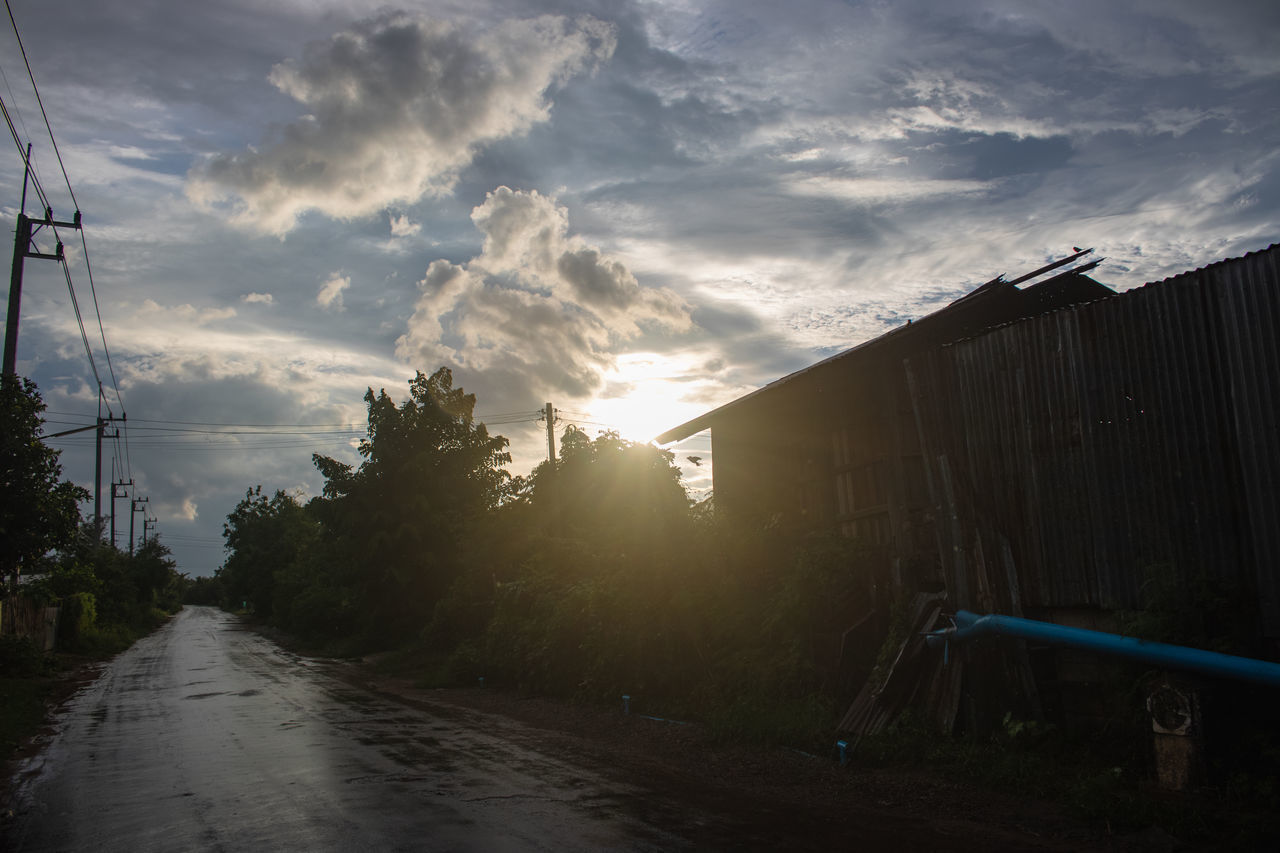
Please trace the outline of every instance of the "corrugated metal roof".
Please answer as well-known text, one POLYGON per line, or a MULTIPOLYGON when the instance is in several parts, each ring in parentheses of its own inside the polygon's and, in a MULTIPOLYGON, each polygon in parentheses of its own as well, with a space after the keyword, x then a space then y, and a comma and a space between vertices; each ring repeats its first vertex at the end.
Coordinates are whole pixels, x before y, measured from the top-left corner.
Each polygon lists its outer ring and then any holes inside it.
MULTIPOLYGON (((745 403, 838 362, 861 356, 869 351, 916 336, 924 338, 939 326, 962 312, 980 312, 986 306, 1015 294, 1034 295, 1042 290, 1051 291, 1073 276, 1079 276, 1097 266, 1101 259, 1091 261, 1020 290, 1016 285, 1073 262, 1093 251, 1085 249, 1011 281, 1004 281, 1001 276, 988 282, 926 317, 891 330, 886 333, 772 382, 754 391, 660 434, 655 440, 659 445, 681 440, 711 427, 713 421, 745 403)), ((1097 295, 1102 296, 1112 291, 1094 282, 1100 290, 1097 295)), ((1008 318, 1001 318, 996 322, 1002 322, 1008 318)))

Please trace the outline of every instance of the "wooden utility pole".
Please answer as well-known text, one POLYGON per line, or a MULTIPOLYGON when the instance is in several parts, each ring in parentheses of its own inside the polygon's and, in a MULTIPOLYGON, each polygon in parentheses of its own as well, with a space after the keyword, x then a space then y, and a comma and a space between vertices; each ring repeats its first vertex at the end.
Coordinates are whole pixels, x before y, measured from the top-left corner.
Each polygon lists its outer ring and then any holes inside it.
POLYGON ((3 376, 16 376, 16 361, 21 293, 25 258, 30 257, 62 261, 65 257, 62 241, 57 241, 55 254, 36 252, 33 240, 35 235, 42 227, 63 227, 81 229, 81 213, 77 210, 71 222, 57 221, 52 218, 52 208, 45 207, 43 219, 33 219, 25 215, 26 190, 30 174, 30 158, 31 146, 28 144, 21 206, 18 214, 9 295, 3 358, 3 376))

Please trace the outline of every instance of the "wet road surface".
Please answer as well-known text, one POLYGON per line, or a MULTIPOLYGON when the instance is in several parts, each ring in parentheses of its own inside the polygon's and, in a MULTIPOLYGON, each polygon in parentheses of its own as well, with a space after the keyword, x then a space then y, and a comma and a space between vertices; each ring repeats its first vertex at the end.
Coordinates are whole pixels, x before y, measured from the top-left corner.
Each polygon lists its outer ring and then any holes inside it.
POLYGON ((17 815, 0 831, 0 849, 19 851, 70 850, 527 850, 676 849, 704 845, 709 831, 728 843, 735 827, 610 775, 608 768, 584 768, 540 750, 533 732, 505 718, 444 716, 402 705, 347 684, 330 675, 332 664, 290 654, 214 608, 188 608, 114 661, 64 708, 52 742, 21 769, 12 805, 17 815))

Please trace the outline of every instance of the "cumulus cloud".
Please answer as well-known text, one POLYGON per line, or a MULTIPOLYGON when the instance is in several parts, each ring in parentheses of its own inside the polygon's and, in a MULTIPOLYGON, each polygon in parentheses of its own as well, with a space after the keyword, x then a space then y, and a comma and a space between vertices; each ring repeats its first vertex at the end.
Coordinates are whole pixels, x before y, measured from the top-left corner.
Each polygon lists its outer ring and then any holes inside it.
POLYGON ((242 301, 252 304, 255 303, 269 305, 274 305, 274 296, 269 293, 262 293, 252 292, 242 296, 242 301))
POLYGON ((323 283, 316 297, 317 302, 322 308, 341 311, 343 307, 342 293, 350 286, 351 280, 349 276, 344 276, 339 273, 335 272, 323 283))
POLYGON ((272 70, 269 82, 310 111, 261 148, 209 158, 188 176, 188 195, 200 205, 229 213, 233 221, 283 235, 294 227, 299 215, 311 209, 341 220, 371 215, 393 204, 405 204, 450 191, 459 173, 485 144, 521 135, 550 116, 549 90, 613 54, 616 38, 613 26, 587 16, 574 20, 556 16, 507 21, 481 32, 403 12, 385 12, 306 48, 301 59, 284 61, 272 70))
POLYGON ((399 357, 417 364, 447 363, 476 370, 519 375, 530 390, 582 398, 602 386, 602 377, 627 344, 647 332, 681 332, 691 328, 690 308, 673 290, 642 286, 622 262, 568 233, 567 211, 553 199, 533 191, 522 192, 500 187, 472 212, 472 220, 485 235, 481 252, 465 264, 434 260, 419 283, 421 294, 407 331, 396 343, 399 357))

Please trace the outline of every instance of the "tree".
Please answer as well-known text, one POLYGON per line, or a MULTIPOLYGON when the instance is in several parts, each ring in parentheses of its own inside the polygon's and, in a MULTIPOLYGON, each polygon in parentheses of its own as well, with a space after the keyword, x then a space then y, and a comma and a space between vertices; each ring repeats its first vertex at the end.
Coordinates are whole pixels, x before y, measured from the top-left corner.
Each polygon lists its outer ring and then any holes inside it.
POLYGON ((602 431, 594 440, 584 432, 570 426, 561 439, 561 458, 556 464, 542 463, 533 473, 526 498, 543 517, 542 523, 557 530, 561 535, 591 541, 608 552, 651 550, 685 531, 690 521, 690 503, 672 453, 650 445, 624 440, 614 431, 602 431))
POLYGON ((0 543, 0 569, 11 584, 15 584, 20 573, 38 565, 51 550, 68 544, 75 536, 80 519, 78 504, 89 496, 87 490, 61 479, 60 452, 43 445, 40 437, 45 406, 34 381, 5 375, 0 380, 0 543))
POLYGON ((229 515, 224 525, 224 537, 228 556, 217 575, 232 606, 237 607, 247 603, 263 618, 270 619, 276 609, 276 588, 279 575, 296 561, 308 541, 315 538, 318 532, 316 523, 293 496, 278 490, 271 496, 264 495, 259 486, 249 490, 229 515))
POLYGON ((139 605, 150 607, 164 605, 163 609, 175 608, 180 602, 180 590, 175 589, 175 585, 180 585, 181 576, 177 571, 171 550, 156 535, 139 547, 127 563, 139 605))
POLYGON ((510 461, 505 437, 490 436, 485 426, 474 421, 475 397, 454 386, 451 371, 442 367, 428 377, 420 372, 409 384, 409 399, 398 406, 386 392, 367 392, 368 431, 358 450, 364 459, 357 469, 319 454, 312 459, 326 479, 323 498, 315 508, 333 554, 340 554, 354 569, 354 591, 369 626, 389 640, 414 635, 424 626, 437 600, 459 574, 466 560, 467 541, 479 519, 497 506, 506 494, 510 477, 504 466, 510 461))

